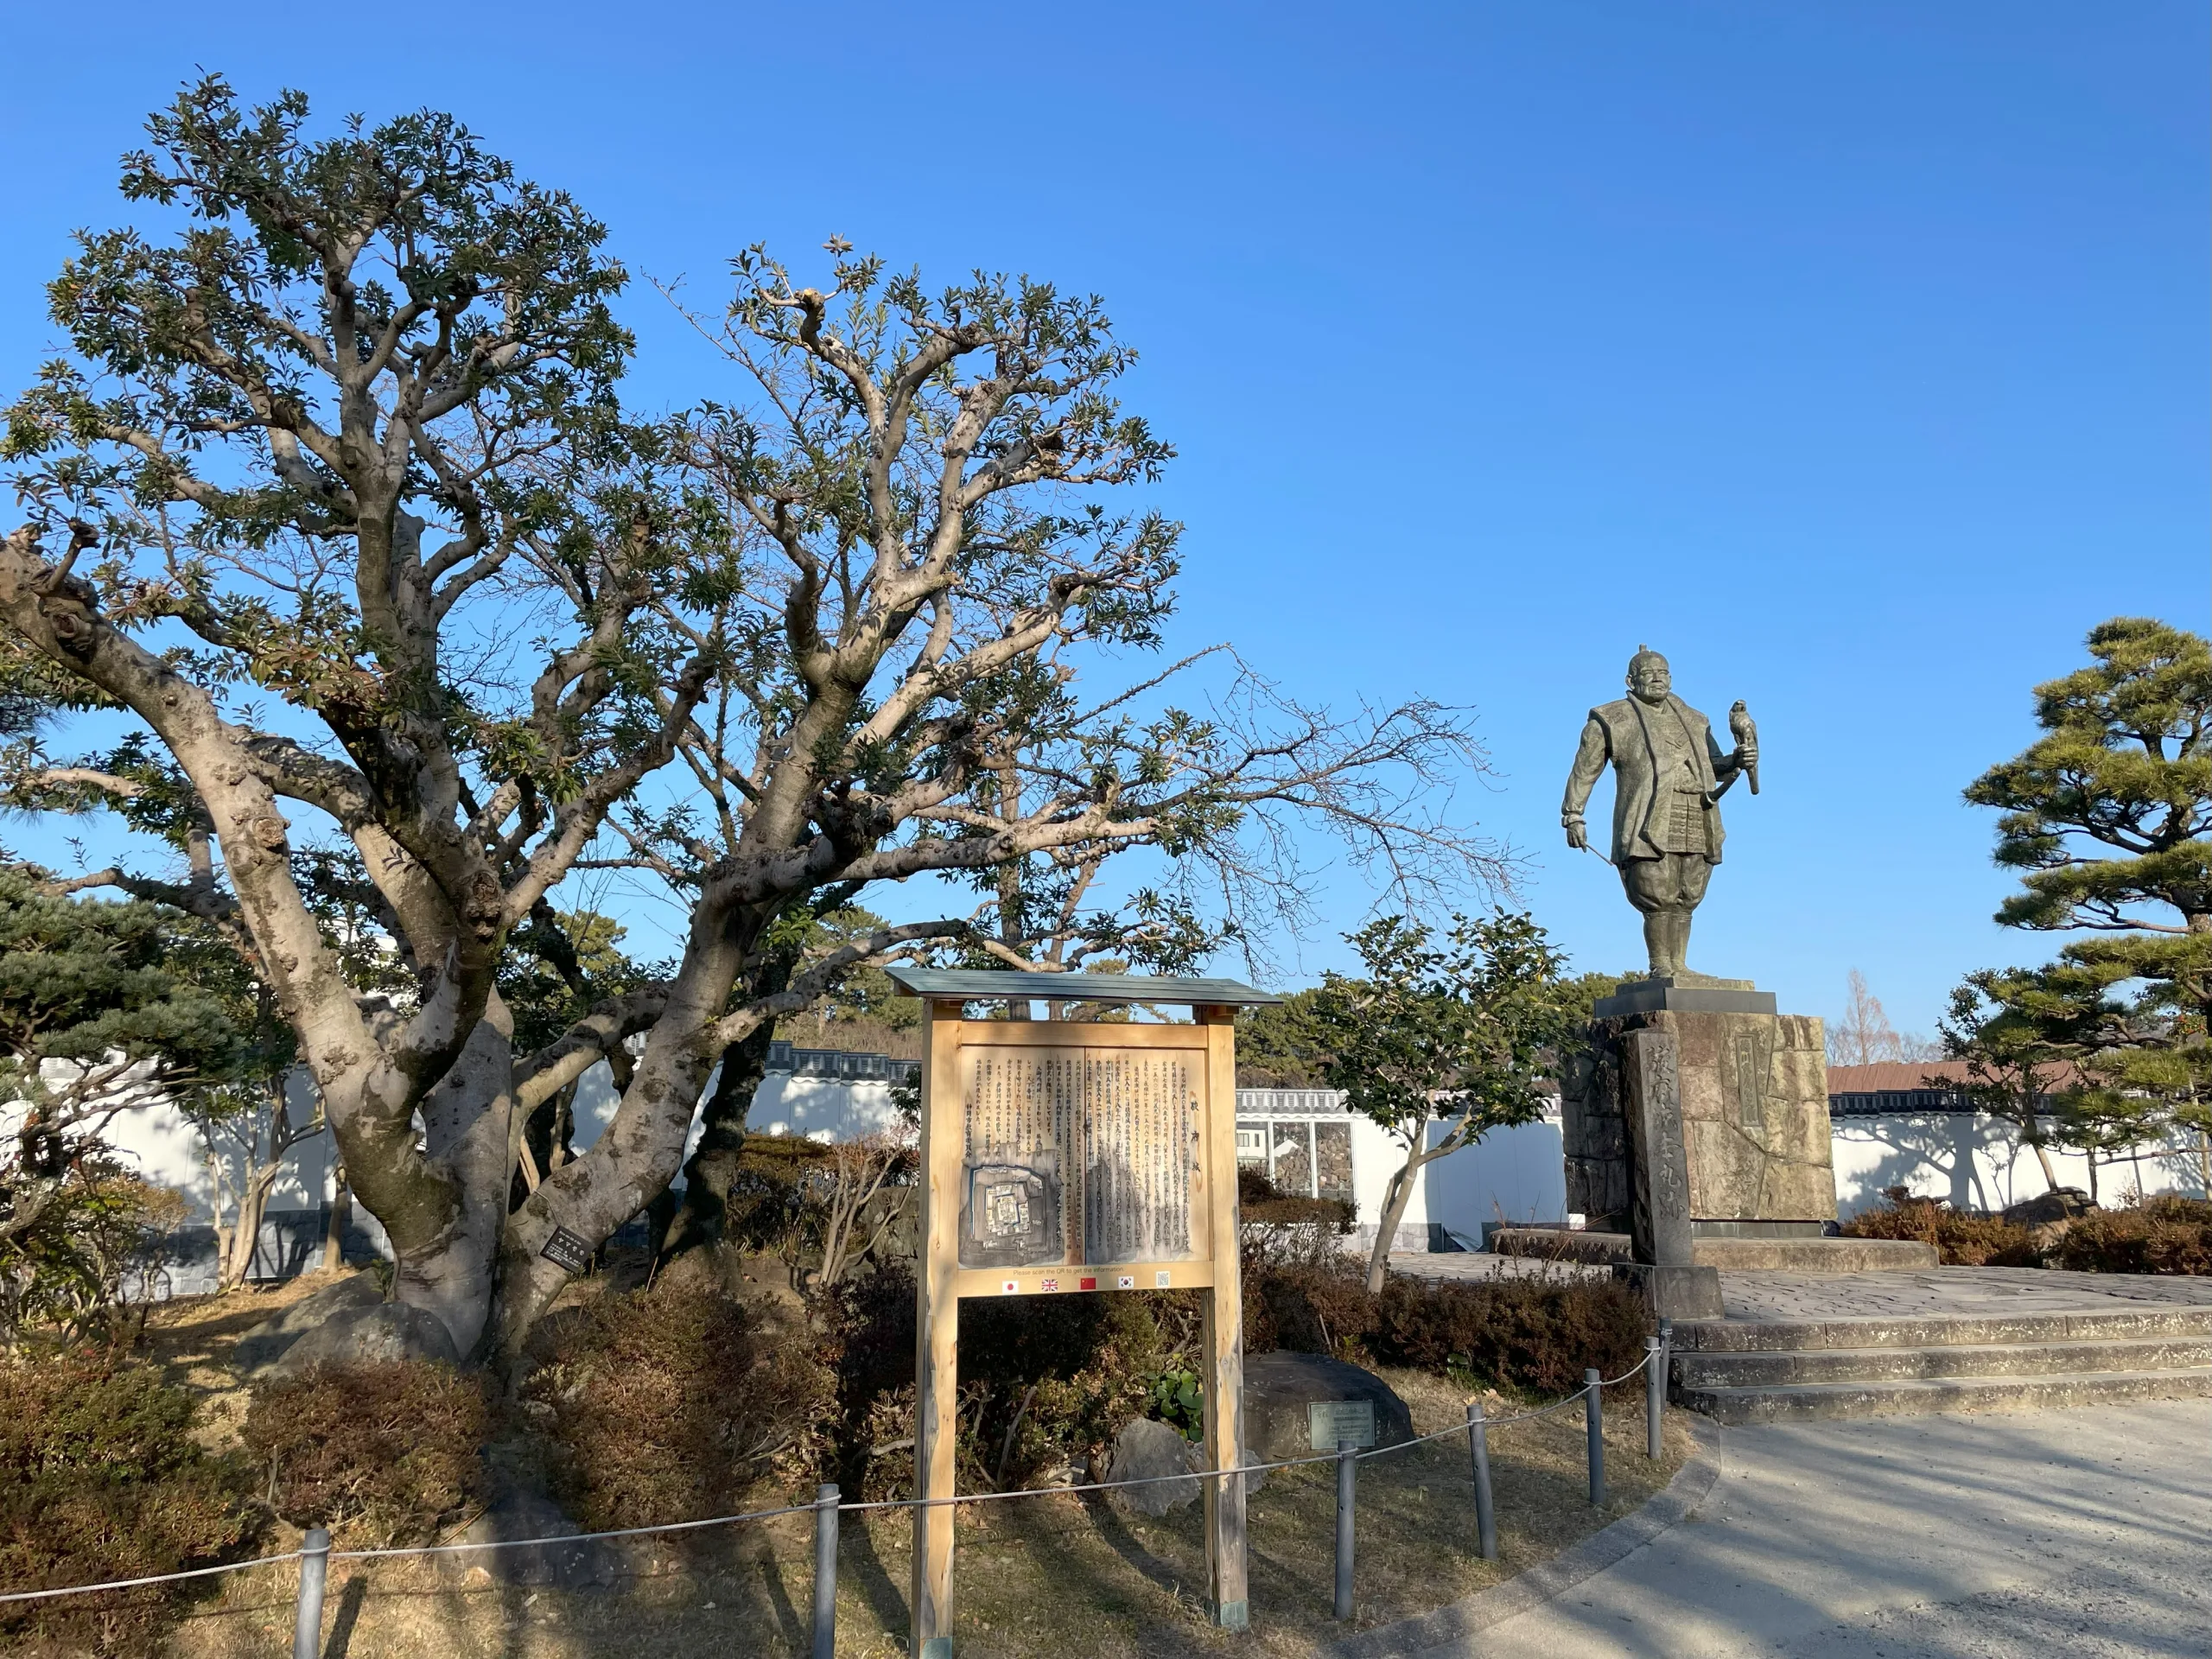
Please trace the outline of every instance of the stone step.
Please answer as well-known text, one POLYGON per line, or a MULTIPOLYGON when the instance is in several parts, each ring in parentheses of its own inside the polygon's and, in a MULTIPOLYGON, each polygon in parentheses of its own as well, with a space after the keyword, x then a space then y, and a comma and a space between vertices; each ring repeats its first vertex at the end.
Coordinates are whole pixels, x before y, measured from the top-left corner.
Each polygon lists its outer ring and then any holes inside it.
POLYGON ((1950 1412, 2003 1412, 2212 1396, 2212 1365, 2180 1369, 2039 1376, 1810 1383, 1765 1388, 1709 1388, 1677 1389, 1675 1402, 1730 1425, 1950 1412))
POLYGON ((1692 1241, 1693 1262, 1727 1272, 1745 1271, 1821 1274, 1930 1271, 1940 1266, 1936 1247, 1915 1241, 1832 1237, 1750 1237, 1703 1236, 1692 1241))
MULTIPOLYGON (((1913 1241, 1808 1236, 1754 1237, 1707 1236, 1692 1240, 1693 1263, 1723 1270, 1818 1274, 1929 1271, 1940 1266, 1935 1247, 1913 1241)), ((1500 1228, 1489 1232, 1487 1248, 1493 1254, 1602 1265, 1633 1261, 1632 1241, 1628 1234, 1534 1228, 1500 1228)))
POLYGON ((1881 1348, 1915 1349, 1952 1345, 2039 1344, 2212 1336, 2212 1306, 2144 1303, 2122 1310, 1988 1316, 1868 1317, 1818 1320, 1729 1319, 1678 1322, 1673 1329, 1675 1352, 1744 1352, 1881 1348))
POLYGON ((2134 1338, 2080 1342, 1940 1344, 1925 1347, 1681 1352, 1675 1357, 1674 1381, 1680 1389, 1697 1390, 1772 1388, 1802 1384, 2126 1373, 2212 1368, 2212 1333, 2198 1336, 2134 1338))

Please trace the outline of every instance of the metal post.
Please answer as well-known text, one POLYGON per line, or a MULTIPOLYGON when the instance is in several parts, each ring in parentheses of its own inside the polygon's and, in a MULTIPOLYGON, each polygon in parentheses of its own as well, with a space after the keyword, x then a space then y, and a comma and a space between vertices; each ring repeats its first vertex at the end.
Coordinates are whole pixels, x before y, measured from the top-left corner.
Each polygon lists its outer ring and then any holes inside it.
POLYGON ((1467 1404, 1467 1414, 1480 1557, 1493 1561, 1497 1558, 1497 1544, 1487 1443, 1487 1428, 1483 1402, 1478 1398, 1467 1404))
POLYGON ((1662 1420, 1665 1392, 1664 1355, 1660 1338, 1654 1336, 1645 1339, 1646 1360, 1647 1455, 1653 1461, 1662 1458, 1662 1420))
POLYGON ((1603 1507, 1606 1501, 1602 1426, 1602 1374, 1598 1369, 1586 1370, 1585 1379, 1588 1452, 1589 1500, 1592 1506, 1603 1507))
POLYGON ((1356 1493, 1356 1445, 1351 1439, 1339 1440, 1337 1465, 1337 1522, 1334 1616, 1338 1620, 1349 1620, 1353 1614, 1354 1513, 1356 1493))
POLYGON ((840 1492, 835 1482, 819 1484, 816 1503, 815 1568, 813 1585, 812 1659, 834 1659, 840 1492))
POLYGON ((326 1529, 317 1528, 307 1530, 301 1548, 294 1659, 320 1659, 323 1605, 331 1546, 330 1534, 326 1529))

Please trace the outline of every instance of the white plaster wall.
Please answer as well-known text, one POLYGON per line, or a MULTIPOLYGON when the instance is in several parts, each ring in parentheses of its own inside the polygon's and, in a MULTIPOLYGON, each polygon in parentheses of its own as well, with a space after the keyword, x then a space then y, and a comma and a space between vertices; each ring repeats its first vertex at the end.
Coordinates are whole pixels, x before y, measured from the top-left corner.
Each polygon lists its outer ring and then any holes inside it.
MULTIPOLYGON (((1554 1111, 1533 1122, 1490 1132, 1471 1146, 1434 1160, 1423 1171, 1427 1216, 1471 1248, 1478 1247, 1485 1223, 1561 1222, 1567 1213, 1560 1116, 1554 1111)), ((1440 1141, 1449 1125, 1432 1125, 1430 1145, 1440 1141)))
MULTIPOLYGON (((1897 1186, 1963 1208, 1995 1210, 2045 1190, 2037 1160, 2005 1123, 1965 1113, 1838 1118, 1832 1128, 1839 1216, 1844 1218, 1881 1203, 1884 1188, 1897 1186)), ((1560 1119, 1555 1112, 1533 1123, 1491 1133, 1473 1146, 1433 1161, 1422 1171, 1402 1221, 1402 1247, 1419 1247, 1433 1221, 1471 1244, 1486 1222, 1560 1221, 1566 1213, 1560 1119)), ((899 1122, 887 1083, 842 1081, 773 1072, 764 1080, 747 1119, 753 1131, 836 1140, 895 1128, 899 1122)), ((108 1139, 144 1178, 183 1193, 197 1224, 213 1220, 212 1186, 199 1135, 173 1106, 162 1103, 126 1110, 112 1121, 108 1139)), ((2145 1146, 2139 1160, 2100 1166, 2099 1194, 2107 1205, 2121 1201, 2130 1190, 2204 1195, 2201 1160, 2194 1145, 2145 1146)), ((1354 1192, 1359 1228, 1371 1242, 1391 1175, 1403 1161, 1403 1147, 1372 1121, 1351 1115, 1354 1192)), ((325 1131, 295 1147, 270 1199, 272 1212, 313 1211, 329 1201, 332 1139, 325 1131)), ((578 1090, 575 1145, 585 1151, 603 1134, 617 1103, 606 1066, 587 1072, 578 1090)), ((2088 1163, 2078 1153, 2051 1151, 2061 1184, 2088 1188, 2088 1163)), ((302 1077, 295 1081, 294 1111, 303 1117, 312 1112, 302 1077)), ((353 1226, 380 1243, 374 1220, 355 1205, 353 1226)), ((1243 1115, 1292 1116, 1268 1113, 1255 1096, 1243 1115)), ((700 1129, 695 1118, 687 1154, 700 1129)))
MULTIPOLYGON (((2044 1192, 2047 1185, 2034 1150, 2019 1143, 2015 1128, 2002 1121, 1974 1115, 1933 1113, 1836 1118, 1832 1128, 1839 1217, 1882 1205, 1885 1189, 1895 1186, 1963 1209, 1996 1211, 2044 1192)), ((2205 1197, 2199 1155, 2194 1146, 2145 1143, 2134 1160, 2099 1160, 2096 1191, 2106 1205, 2119 1204, 2134 1189, 2148 1195, 2173 1192, 2205 1197)), ((2060 1185, 2088 1190, 2091 1187, 2088 1160, 2082 1154, 2054 1147, 2047 1149, 2060 1185)))
MULTIPOLYGON (((900 1123, 888 1083, 875 1081, 846 1082, 775 1071, 763 1078, 748 1113, 746 1125, 751 1133, 802 1135, 825 1140, 842 1140, 896 1128, 900 1123)), ((602 1063, 587 1072, 579 1082, 572 1146, 579 1154, 590 1149, 611 1122, 618 1103, 609 1069, 602 1063)), ((687 1160, 696 1146, 703 1124, 696 1112, 684 1147, 687 1160)), ((716 1074, 710 1074, 702 1096, 702 1104, 713 1092, 716 1074)))
MULTIPOLYGON (((121 1160, 144 1179, 181 1193, 189 1206, 189 1224, 208 1224, 213 1221, 213 1184, 200 1134, 174 1105, 164 1100, 125 1109, 111 1121, 105 1137, 121 1160)), ((332 1137, 326 1129, 293 1146, 267 1205, 272 1212, 316 1209, 329 1200, 332 1137)), ((295 1073, 289 1088, 289 1107, 296 1122, 314 1116, 313 1085, 302 1071, 295 1073)), ((226 1138, 219 1135, 216 1145, 226 1152, 232 1192, 242 1173, 242 1160, 226 1138)))
MULTIPOLYGON (((1371 1120, 1357 1114, 1350 1114, 1357 1234, 1370 1248, 1379 1226, 1391 1176, 1403 1165, 1405 1153, 1404 1144, 1371 1120)), ((1431 1216, 1427 1184, 1416 1178, 1414 1189, 1400 1222, 1397 1248, 1424 1248, 1431 1216)))

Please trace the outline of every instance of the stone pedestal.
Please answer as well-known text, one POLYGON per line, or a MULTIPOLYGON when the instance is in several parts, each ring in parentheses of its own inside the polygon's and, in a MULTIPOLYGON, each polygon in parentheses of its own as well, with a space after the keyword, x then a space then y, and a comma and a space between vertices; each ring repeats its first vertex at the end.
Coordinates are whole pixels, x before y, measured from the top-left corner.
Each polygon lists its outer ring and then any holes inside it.
POLYGON ((1632 982, 1596 1005, 1588 1049, 1562 1081, 1567 1206, 1587 1216, 1589 1227, 1629 1232, 1637 1264, 1669 1271, 1639 1276, 1646 1287, 1675 1286, 1670 1300, 1715 1306, 1715 1314, 1659 1310, 1679 1318, 1717 1317, 1717 1279, 1708 1296, 1683 1276, 1713 1271, 1693 1266, 1691 1242, 1700 1236, 1771 1237, 1817 1236, 1835 1214, 1822 1023, 1817 1017, 1778 1015, 1772 996, 1742 981, 1632 982))

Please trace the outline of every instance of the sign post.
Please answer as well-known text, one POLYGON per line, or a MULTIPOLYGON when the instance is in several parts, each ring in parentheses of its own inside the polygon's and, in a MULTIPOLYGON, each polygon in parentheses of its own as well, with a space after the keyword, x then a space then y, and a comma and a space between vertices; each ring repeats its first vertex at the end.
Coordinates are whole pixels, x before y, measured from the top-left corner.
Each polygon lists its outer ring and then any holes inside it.
MULTIPOLYGON (((1190 1288, 1201 1293, 1205 1348, 1205 1446, 1211 1470, 1232 1472, 1241 1465, 1242 1338, 1236 1188, 1234 1009, 1279 1000, 1233 981, 900 968, 889 976, 926 1003, 921 1110, 921 1251, 918 1268, 916 1496, 912 1650, 918 1659, 950 1659, 959 1301, 967 1297, 1190 1288), (1191 1007, 1190 1024, 963 1018, 969 1002, 1034 1000, 1191 1007)), ((1227 1630, 1248 1626, 1243 1481, 1232 1474, 1204 1483, 1211 1617, 1227 1630)))

